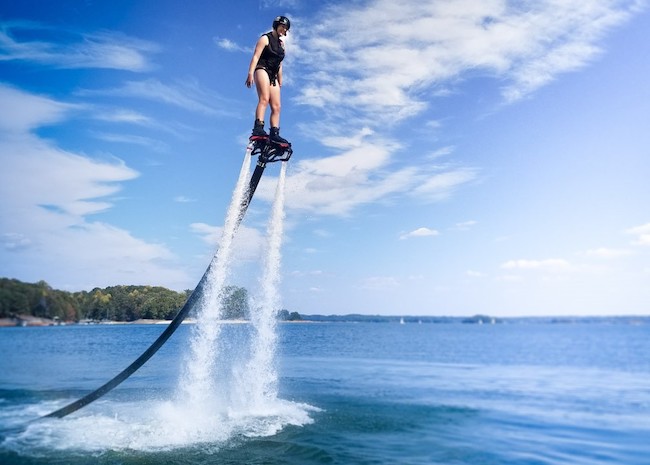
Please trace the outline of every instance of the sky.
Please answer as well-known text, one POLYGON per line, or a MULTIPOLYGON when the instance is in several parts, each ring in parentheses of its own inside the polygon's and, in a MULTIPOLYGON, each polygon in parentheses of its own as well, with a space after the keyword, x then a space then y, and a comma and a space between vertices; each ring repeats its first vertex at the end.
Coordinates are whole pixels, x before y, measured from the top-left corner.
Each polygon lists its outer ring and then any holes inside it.
MULTIPOLYGON (((194 289, 216 249, 255 116, 256 92, 244 85, 255 42, 279 14, 291 18, 283 70, 281 134, 293 143, 294 153, 287 170, 281 289, 283 308, 303 314, 465 315, 521 316, 646 315, 650 313, 650 45, 650 5, 644 0, 401 0, 310 1, 306 0, 243 0, 236 2, 161 0, 64 1, 3 0, 0 15, 0 276, 31 282, 44 280, 56 289, 76 291, 121 284, 156 285, 178 290, 194 289)), ((266 228, 280 167, 270 163, 239 232, 230 280, 254 293, 260 279, 266 228)))

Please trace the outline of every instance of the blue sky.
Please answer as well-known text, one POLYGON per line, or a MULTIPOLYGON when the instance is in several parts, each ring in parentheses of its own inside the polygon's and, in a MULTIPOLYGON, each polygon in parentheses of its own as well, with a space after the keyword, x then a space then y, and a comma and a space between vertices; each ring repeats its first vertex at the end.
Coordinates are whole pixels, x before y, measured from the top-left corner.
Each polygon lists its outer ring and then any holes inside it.
MULTIPOLYGON (((281 295, 285 308, 303 313, 344 313, 446 315, 593 315, 648 314, 650 299, 650 83, 650 11, 646 1, 614 0, 513 2, 503 0, 369 1, 245 0, 234 2, 161 0, 44 2, 8 0, 0 5, 0 275, 31 282, 43 279, 57 289, 78 290, 117 284, 161 285, 178 290, 194 288, 213 254, 242 161, 256 102, 255 92, 244 85, 253 46, 278 13, 292 18, 284 70, 282 134, 293 142, 294 152, 287 175, 286 218, 281 295)), ((265 227, 280 166, 270 164, 238 237, 232 283, 251 289, 259 279, 265 227)))

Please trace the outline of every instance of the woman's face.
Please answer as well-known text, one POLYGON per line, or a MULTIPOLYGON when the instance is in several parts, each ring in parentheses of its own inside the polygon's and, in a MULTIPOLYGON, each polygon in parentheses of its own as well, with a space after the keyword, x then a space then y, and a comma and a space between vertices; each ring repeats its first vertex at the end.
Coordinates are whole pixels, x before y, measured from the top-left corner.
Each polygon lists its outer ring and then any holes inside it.
POLYGON ((282 24, 279 24, 277 28, 278 35, 281 36, 286 36, 287 34, 288 29, 287 29, 286 25, 282 24))

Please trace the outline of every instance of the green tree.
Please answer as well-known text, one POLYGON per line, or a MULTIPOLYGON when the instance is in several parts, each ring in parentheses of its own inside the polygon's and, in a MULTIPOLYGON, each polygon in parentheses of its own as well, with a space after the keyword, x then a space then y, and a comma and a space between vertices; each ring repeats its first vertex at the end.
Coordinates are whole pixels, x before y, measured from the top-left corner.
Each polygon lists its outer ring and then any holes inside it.
POLYGON ((290 312, 285 309, 281 309, 277 314, 277 319, 281 321, 302 321, 302 319, 301 315, 297 312, 290 312))
POLYGON ((250 311, 248 299, 248 292, 245 288, 234 286, 228 286, 223 290, 222 297, 223 318, 231 320, 234 319, 250 319, 250 311))
POLYGON ((290 321, 302 321, 302 319, 301 315, 297 312, 293 311, 295 312, 291 312, 288 319, 290 321))
MULTIPOLYGON (((122 285, 71 293, 54 289, 44 281, 33 283, 25 283, 14 279, 0 278, 0 317, 5 318, 21 314, 68 321, 77 321, 81 319, 131 321, 141 318, 162 319, 172 319, 190 296, 193 291, 176 292, 163 287, 122 285)), ((248 318, 249 314, 247 289, 230 286, 223 292, 224 318, 248 318)))
POLYGON ((0 318, 7 318, 19 314, 31 314, 30 293, 30 289, 23 283, 14 279, 1 278, 0 281, 0 318))

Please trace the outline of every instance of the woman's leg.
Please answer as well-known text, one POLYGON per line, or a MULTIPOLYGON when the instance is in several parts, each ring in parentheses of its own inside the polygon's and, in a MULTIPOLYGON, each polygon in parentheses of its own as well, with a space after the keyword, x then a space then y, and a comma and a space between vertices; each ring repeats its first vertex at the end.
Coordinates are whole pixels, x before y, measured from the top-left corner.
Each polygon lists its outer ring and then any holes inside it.
POLYGON ((281 100, 281 87, 276 82, 276 86, 269 86, 269 102, 271 107, 270 122, 270 127, 279 127, 280 122, 281 100))
POLYGON ((258 102, 255 114, 256 120, 265 121, 265 113, 270 101, 271 88, 270 81, 268 74, 264 69, 256 69, 254 76, 258 97, 258 102))

